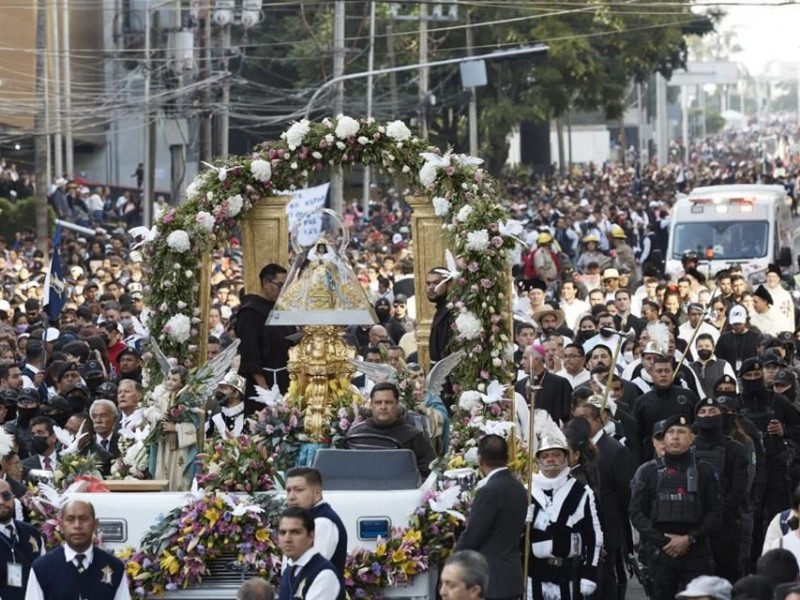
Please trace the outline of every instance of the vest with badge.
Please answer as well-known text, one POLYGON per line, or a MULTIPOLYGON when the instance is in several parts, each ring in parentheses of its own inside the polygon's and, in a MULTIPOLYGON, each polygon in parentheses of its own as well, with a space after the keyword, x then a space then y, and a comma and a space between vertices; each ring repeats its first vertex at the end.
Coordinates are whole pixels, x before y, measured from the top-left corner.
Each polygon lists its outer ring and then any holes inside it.
MULTIPOLYGON (((304 600, 310 588, 319 574, 326 570, 330 570, 335 573, 332 563, 326 559, 320 554, 316 552, 311 558, 299 571, 296 575, 292 573, 293 567, 289 564, 284 571, 281 579, 278 600, 304 600)), ((341 575, 336 573, 340 583, 340 592, 344 590, 341 575)))
POLYGON ((656 460, 657 470, 657 488, 652 513, 654 523, 678 523, 693 524, 699 521, 701 514, 701 505, 697 495, 697 470, 696 461, 692 461, 687 469, 668 467, 662 457, 656 460))
POLYGON ((20 600, 24 599, 31 566, 40 555, 42 545, 41 534, 33 527, 20 521, 14 521, 16 539, 12 549, 12 545, 8 536, 0 533, 0 597, 4 600, 20 600), (20 571, 18 575, 13 572, 17 567, 20 571), (9 566, 16 564, 20 567, 9 566))
POLYGON ((46 600, 75 600, 82 598, 89 600, 113 600, 125 574, 124 563, 112 555, 96 547, 93 550, 93 559, 83 572, 79 573, 75 564, 66 562, 64 547, 62 546, 37 559, 32 567, 46 600))

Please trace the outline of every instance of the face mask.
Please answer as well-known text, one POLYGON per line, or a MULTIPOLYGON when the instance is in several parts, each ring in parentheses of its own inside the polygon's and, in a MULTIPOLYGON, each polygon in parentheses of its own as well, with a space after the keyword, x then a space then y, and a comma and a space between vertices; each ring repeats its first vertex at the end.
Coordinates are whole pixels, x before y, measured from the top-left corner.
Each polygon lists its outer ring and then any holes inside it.
POLYGON ((794 386, 793 386, 783 392, 780 393, 792 402, 796 399, 796 390, 794 386))
POLYGON ((736 416, 733 414, 722 414, 722 427, 723 433, 728 434, 733 430, 736 420, 736 416))
POLYGON ((717 416, 705 417, 700 417, 696 418, 695 422, 697 426, 700 430, 707 431, 712 431, 721 428, 722 424, 722 415, 715 415, 717 416))
POLYGON ((17 411, 20 420, 26 422, 33 418, 39 414, 39 407, 32 408, 28 407, 26 408, 18 407, 17 411))
POLYGON ((633 362, 635 360, 634 355, 632 351, 626 351, 622 354, 626 362, 629 363, 633 362))
POLYGON ((44 436, 33 436, 32 441, 32 449, 35 454, 43 454, 47 450, 48 446, 48 438, 44 436))
POLYGON ((133 320, 128 318, 124 319, 121 319, 120 323, 124 329, 128 329, 132 327, 133 325, 133 320))
POLYGON ((87 400, 81 397, 77 397, 73 396, 66 399, 70 409, 73 413, 77 413, 84 412, 86 409, 88 404, 87 400))
POLYGON ((215 398, 220 406, 227 406, 227 405, 229 401, 228 397, 223 393, 221 392, 216 392, 215 397, 215 398))
POLYGON ((756 393, 764 389, 763 378, 754 380, 742 379, 742 388, 745 393, 751 394, 756 393))
POLYGON ((24 324, 19 324, 14 327, 14 328, 17 334, 21 334, 25 333, 28 329, 28 325, 24 324))
POLYGON ((71 416, 70 414, 60 412, 49 416, 58 426, 64 428, 67 422, 71 416))
POLYGON ((708 360, 712 356, 713 352, 712 350, 704 349, 700 350, 697 350, 697 353, 700 359, 704 361, 708 360))

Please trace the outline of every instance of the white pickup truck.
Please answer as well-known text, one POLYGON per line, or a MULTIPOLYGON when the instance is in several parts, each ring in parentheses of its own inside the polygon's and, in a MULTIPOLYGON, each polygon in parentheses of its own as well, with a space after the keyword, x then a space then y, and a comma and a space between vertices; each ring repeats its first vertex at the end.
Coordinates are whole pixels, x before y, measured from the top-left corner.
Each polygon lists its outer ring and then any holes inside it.
MULTIPOLYGON (((425 493, 436 485, 436 474, 421 482, 411 450, 387 450, 368 452, 341 450, 320 450, 314 465, 323 473, 325 498, 342 518, 348 533, 348 551, 358 548, 375 549, 378 537, 387 538, 393 527, 407 527, 411 513, 422 504, 425 493)), ((189 501, 190 495, 180 492, 159 492, 137 493, 111 492, 76 495, 93 503, 100 523, 104 547, 117 551, 129 546, 138 548, 145 533, 172 509, 189 501)), ((221 557, 209 564, 209 573, 200 585, 175 592, 167 592, 164 597, 179 600, 213 600, 234 599, 239 586, 249 575, 227 568, 233 559, 233 555, 221 557)), ((410 584, 384 590, 385 597, 403 600, 424 600, 435 597, 437 574, 434 569, 417 575, 410 584)), ((272 495, 282 492, 264 492, 272 495)))

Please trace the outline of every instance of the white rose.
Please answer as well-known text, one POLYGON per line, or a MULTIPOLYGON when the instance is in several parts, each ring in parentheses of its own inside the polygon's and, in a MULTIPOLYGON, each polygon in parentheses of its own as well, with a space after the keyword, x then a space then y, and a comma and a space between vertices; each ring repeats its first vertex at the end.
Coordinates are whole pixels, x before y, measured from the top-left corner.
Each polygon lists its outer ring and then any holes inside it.
POLYGON ((367 137, 363 136, 359 136, 357 140, 360 145, 365 145, 369 143, 369 139, 367 137))
POLYGON ((286 141, 290 150, 294 150, 302 144, 306 135, 308 134, 310 126, 308 119, 304 119, 293 124, 282 136, 286 141))
POLYGON ((317 160, 319 160, 323 158, 323 154, 317 151, 313 151, 315 152, 312 152, 312 157, 317 160))
POLYGON ((187 199, 191 199, 198 193, 203 182, 201 176, 196 176, 186 189, 186 193, 187 199))
POLYGON ((256 159, 251 162, 250 169, 252 174, 256 180, 263 182, 269 181, 271 177, 271 165, 269 161, 261 159, 256 159))
POLYGON ((331 134, 326 134, 324 138, 326 142, 326 143, 331 144, 335 141, 335 137, 331 134))
POLYGON ((340 115, 337 119, 336 127, 334 131, 335 135, 340 139, 346 139, 355 136, 358 132, 360 126, 359 122, 351 117, 343 115, 340 115))
POLYGON ((465 246, 468 250, 475 251, 484 251, 490 246, 490 239, 488 231, 484 229, 467 233, 467 241, 465 246))
POLYGON ((476 447, 472 447, 464 454, 464 458, 467 464, 474 465, 478 465, 478 450, 476 447))
POLYGON ((419 175, 419 179, 421 184, 425 187, 432 185, 435 181, 438 173, 438 170, 436 166, 429 162, 426 162, 420 170, 419 175))
POLYGON ((432 201, 434 209, 435 215, 441 217, 446 216, 450 211, 451 207, 451 203, 446 199, 442 197, 434 197, 432 201))
POLYGON ((214 200, 214 196, 213 192, 209 191, 208 191, 206 195, 206 198, 209 202, 214 200))
POLYGON ((479 406, 481 406, 481 399, 482 397, 480 393, 475 391, 464 391, 459 398, 459 407, 466 411, 470 411, 479 406))
POLYGON ((238 215, 241 211, 243 207, 244 201, 242 196, 237 194, 238 195, 233 196, 228 199, 228 208, 227 212, 228 216, 232 217, 238 215))
POLYGON ((397 120, 387 124, 386 129, 386 135, 396 142, 403 142, 407 140, 411 137, 411 132, 404 122, 399 120, 397 120))
POLYGON ((171 317, 165 325, 163 330, 170 338, 179 343, 184 343, 189 340, 191 329, 191 323, 189 317, 182 314, 178 314, 171 317))
POLYGON ((191 244, 190 239, 186 231, 182 230, 174 230, 167 238, 167 245, 172 250, 179 253, 183 253, 191 249, 191 244))
POLYGON ((205 211, 200 211, 196 216, 195 220, 199 227, 203 230, 209 233, 213 230, 215 224, 215 220, 213 215, 205 211))
POLYGON ((457 214, 457 220, 461 222, 465 222, 469 217, 473 211, 473 208, 469 205, 464 205, 457 214))
POLYGON ((474 339, 480 336, 483 330, 483 326, 480 320, 470 310, 457 315, 455 322, 457 330, 466 339, 474 339))

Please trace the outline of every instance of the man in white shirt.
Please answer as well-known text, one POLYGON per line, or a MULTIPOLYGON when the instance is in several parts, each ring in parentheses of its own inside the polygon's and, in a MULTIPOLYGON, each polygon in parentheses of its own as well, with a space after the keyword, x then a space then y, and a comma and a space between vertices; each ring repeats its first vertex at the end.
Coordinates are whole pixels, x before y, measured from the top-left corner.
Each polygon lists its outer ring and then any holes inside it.
POLYGON ((134 380, 128 379, 124 379, 119 382, 117 393, 117 404, 120 414, 120 428, 124 428, 132 430, 141 424, 143 416, 140 406, 142 398, 142 388, 140 384, 134 380))
POLYGON ((575 331, 577 326, 579 317, 592 311, 588 303, 577 298, 577 286, 574 280, 568 279, 562 283, 560 307, 564 314, 565 318, 565 323, 568 328, 575 331))
POLYGON ((288 507, 282 514, 279 522, 278 531, 279 547, 288 560, 282 575, 279 592, 279 600, 331 600, 344 597, 343 585, 332 564, 314 549, 315 525, 313 517, 308 510, 298 507, 288 507))
POLYGON ((591 375, 585 367, 585 354, 581 345, 576 343, 570 343, 565 346, 562 356, 563 364, 563 368, 555 374, 564 378, 571 384, 573 390, 590 381, 591 375))
POLYGON ((95 441, 115 458, 119 457, 118 439, 119 435, 117 432, 118 412, 117 406, 109 400, 101 399, 94 401, 90 408, 90 416, 94 424, 95 436, 95 441))
POLYGON ((794 303, 791 295, 781 284, 781 269, 776 265, 770 264, 767 271, 766 278, 766 288, 773 300, 773 309, 777 323, 777 328, 781 331, 795 332, 795 324, 794 303))
POLYGON ((692 360, 698 360, 698 355, 696 349, 696 345, 697 337, 702 334, 710 335, 715 345, 719 338, 720 332, 715 326, 703 321, 704 315, 704 307, 698 303, 691 303, 688 307, 688 320, 679 327, 678 332, 678 337, 684 340, 687 344, 691 343, 690 353, 692 360), (697 334, 693 333, 697 328, 697 334))

